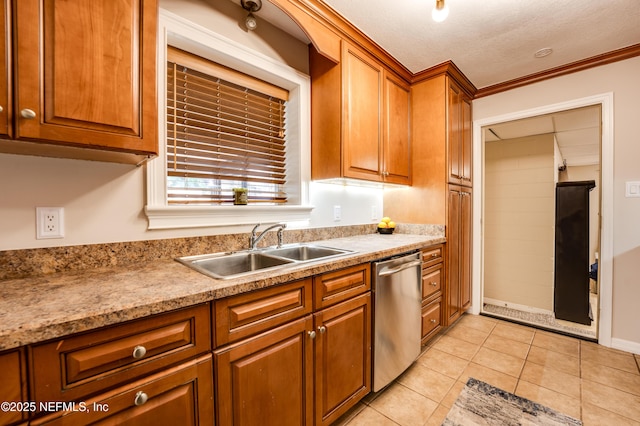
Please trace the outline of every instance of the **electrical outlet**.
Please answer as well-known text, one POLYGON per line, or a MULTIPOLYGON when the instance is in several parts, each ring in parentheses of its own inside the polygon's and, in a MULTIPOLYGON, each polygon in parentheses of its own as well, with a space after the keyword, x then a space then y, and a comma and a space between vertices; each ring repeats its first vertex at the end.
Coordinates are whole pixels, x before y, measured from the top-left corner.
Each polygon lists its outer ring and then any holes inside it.
POLYGON ((334 205, 333 210, 334 221, 340 221, 341 219, 341 206, 339 205, 334 205))
POLYGON ((64 238, 64 208, 60 207, 36 207, 36 238, 39 239, 64 238))
POLYGON ((378 216, 377 209, 375 205, 372 205, 371 208, 371 220, 374 221, 378 220, 378 216))

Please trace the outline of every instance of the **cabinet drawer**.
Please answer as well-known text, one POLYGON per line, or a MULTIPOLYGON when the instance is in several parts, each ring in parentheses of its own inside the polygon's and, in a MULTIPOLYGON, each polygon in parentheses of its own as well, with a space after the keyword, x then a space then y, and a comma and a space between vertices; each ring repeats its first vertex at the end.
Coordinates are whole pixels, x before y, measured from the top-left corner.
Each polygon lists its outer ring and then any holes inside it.
POLYGON ((314 277, 314 305, 315 309, 319 309, 327 307, 346 300, 370 290, 371 288, 371 267, 368 263, 324 274, 314 277))
POLYGON ((190 425, 213 425, 213 371, 211 353, 165 371, 145 378, 90 399, 76 402, 74 406, 32 421, 30 425, 84 425, 88 424, 139 425, 145 424, 190 425))
POLYGON ((441 291, 442 287, 443 279, 443 268, 442 264, 423 270, 422 277, 422 297, 423 301, 424 301, 435 294, 441 291))
POLYGON ((443 261, 443 244, 433 246, 426 248, 422 250, 423 260, 423 268, 426 268, 441 262, 443 261))
POLYGON ((422 344, 426 343, 426 342, 436 331, 440 329, 441 325, 441 298, 438 299, 426 306, 422 308, 422 344))
POLYGON ((312 279, 303 280, 250 293, 242 294, 215 301, 215 334, 216 346, 221 346, 270 329, 312 312, 312 279))
POLYGON ((75 335, 43 344, 30 347, 33 397, 37 401, 67 401, 80 399, 86 396, 126 382, 211 350, 210 307, 206 304, 126 323, 92 332, 75 335))
MULTIPOLYGON (((24 359, 24 351, 20 349, 5 352, 0 355, 0 402, 19 403, 28 401, 26 391, 26 383, 24 359)), ((26 419, 28 412, 14 409, 0 411, 0 425, 9 425, 26 419)))

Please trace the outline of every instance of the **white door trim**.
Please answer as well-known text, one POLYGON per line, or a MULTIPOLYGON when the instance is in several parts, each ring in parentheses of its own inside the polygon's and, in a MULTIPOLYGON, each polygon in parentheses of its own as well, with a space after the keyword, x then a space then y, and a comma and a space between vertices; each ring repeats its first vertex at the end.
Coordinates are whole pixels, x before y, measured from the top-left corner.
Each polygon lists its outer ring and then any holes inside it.
POLYGON ((602 123, 601 158, 601 235, 600 256, 598 268, 599 280, 599 299, 598 338, 599 343, 610 348, 612 344, 612 298, 613 260, 613 193, 614 131, 613 92, 601 94, 569 101, 477 120, 473 121, 473 181, 475 182, 473 200, 472 294, 472 302, 471 313, 478 315, 481 311, 483 296, 483 223, 484 155, 484 143, 482 127, 508 121, 532 117, 586 106, 601 105, 602 123))

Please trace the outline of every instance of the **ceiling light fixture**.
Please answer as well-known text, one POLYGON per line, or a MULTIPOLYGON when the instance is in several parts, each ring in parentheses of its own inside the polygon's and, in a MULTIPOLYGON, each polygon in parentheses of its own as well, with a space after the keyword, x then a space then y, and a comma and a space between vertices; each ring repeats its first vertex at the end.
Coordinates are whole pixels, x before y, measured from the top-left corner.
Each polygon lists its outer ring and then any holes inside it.
POLYGON ((253 13, 259 11, 262 6, 262 0, 241 0, 241 5, 245 10, 249 11, 249 13, 245 20, 245 25, 248 30, 252 31, 257 28, 257 21, 253 13))
POLYGON ((444 21, 447 17, 449 13, 449 7, 445 4, 445 0, 436 0, 436 4, 432 10, 432 19, 436 22, 440 22, 444 21))

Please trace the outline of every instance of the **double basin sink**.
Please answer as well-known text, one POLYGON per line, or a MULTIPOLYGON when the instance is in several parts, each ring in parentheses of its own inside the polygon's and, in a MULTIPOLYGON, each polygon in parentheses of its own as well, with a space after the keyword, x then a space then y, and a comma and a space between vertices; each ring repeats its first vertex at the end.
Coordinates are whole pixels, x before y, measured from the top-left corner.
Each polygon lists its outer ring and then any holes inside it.
POLYGON ((197 271, 214 278, 221 279, 229 279, 254 273, 300 263, 326 259, 352 253, 353 251, 307 244, 294 244, 276 247, 235 252, 219 253, 182 257, 176 260, 197 271))

